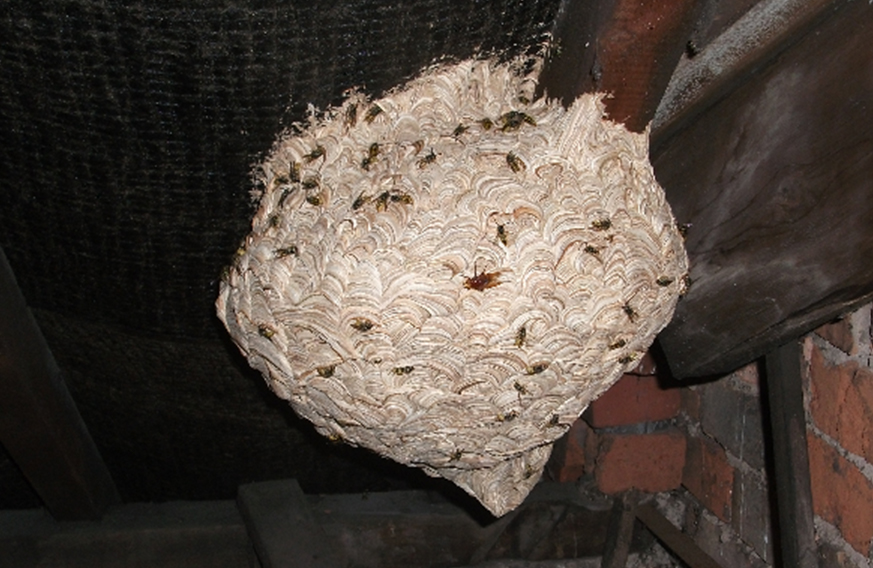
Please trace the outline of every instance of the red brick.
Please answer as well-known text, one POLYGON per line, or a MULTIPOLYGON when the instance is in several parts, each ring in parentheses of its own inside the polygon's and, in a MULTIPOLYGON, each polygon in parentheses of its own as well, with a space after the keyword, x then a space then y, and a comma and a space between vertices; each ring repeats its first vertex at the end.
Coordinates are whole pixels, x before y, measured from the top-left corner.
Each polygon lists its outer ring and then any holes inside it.
POLYGON ((810 432, 808 439, 811 484, 814 511, 824 519, 839 528, 845 540, 860 553, 866 557, 873 537, 873 484, 861 474, 857 468, 837 453, 835 449, 810 432))
POLYGON ((605 393, 591 404, 586 416, 593 427, 598 428, 625 425, 671 419, 677 415, 680 407, 681 397, 679 389, 661 389, 655 376, 639 376, 626 374, 605 393))
POLYGON ((846 450, 864 457, 868 461, 873 462, 873 371, 861 367, 854 361, 849 361, 840 365, 832 365, 827 362, 819 348, 813 345, 810 355, 810 371, 811 393, 810 410, 815 424, 830 436, 837 440, 846 450))
POLYGON ((839 349, 847 353, 851 353, 854 346, 854 338, 852 326, 852 319, 850 315, 846 315, 837 321, 822 325, 814 332, 839 349))
POLYGON ((648 434, 600 434, 595 476, 598 487, 602 492, 610 494, 622 492, 633 488, 647 492, 659 492, 677 488, 680 485, 685 452, 685 437, 675 427, 664 431, 648 434))
POLYGON ((574 481, 593 468, 594 456, 591 452, 591 439, 596 435, 586 423, 580 419, 575 422, 564 436, 557 441, 547 466, 550 476, 554 481, 565 482, 574 481))
POLYGON ((682 483, 703 505, 724 522, 730 522, 733 486, 735 473, 733 467, 728 462, 725 450, 713 440, 703 437, 689 437, 682 483))

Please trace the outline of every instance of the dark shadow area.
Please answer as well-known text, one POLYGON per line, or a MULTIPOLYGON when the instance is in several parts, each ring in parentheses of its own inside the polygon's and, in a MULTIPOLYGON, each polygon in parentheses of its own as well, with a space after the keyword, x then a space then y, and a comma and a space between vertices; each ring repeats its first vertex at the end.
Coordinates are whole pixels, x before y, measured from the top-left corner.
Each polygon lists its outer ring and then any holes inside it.
POLYGON ((764 359, 762 358, 757 361, 756 365, 759 376, 759 387, 763 435, 764 459, 764 466, 767 484, 767 494, 770 516, 771 538, 773 550, 773 566, 785 566, 782 551, 782 543, 777 494, 777 490, 773 441, 772 417, 770 409, 770 396, 769 384, 764 359))

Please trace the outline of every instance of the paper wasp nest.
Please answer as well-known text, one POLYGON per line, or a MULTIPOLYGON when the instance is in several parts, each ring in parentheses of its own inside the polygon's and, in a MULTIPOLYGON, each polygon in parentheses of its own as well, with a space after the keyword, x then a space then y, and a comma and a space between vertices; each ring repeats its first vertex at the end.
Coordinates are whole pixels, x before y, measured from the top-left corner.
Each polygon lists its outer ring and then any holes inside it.
POLYGON ((519 63, 468 61, 433 69, 374 103, 354 92, 344 104, 280 140, 259 172, 264 188, 252 230, 225 276, 217 304, 218 314, 251 365, 263 373, 271 389, 326 436, 353 444, 453 481, 499 516, 520 504, 540 476, 554 443, 589 404, 632 366, 668 322, 684 285, 687 261, 681 237, 648 160, 648 138, 604 119, 600 96, 582 96, 566 111, 557 101, 532 100, 536 77, 522 74, 519 63))

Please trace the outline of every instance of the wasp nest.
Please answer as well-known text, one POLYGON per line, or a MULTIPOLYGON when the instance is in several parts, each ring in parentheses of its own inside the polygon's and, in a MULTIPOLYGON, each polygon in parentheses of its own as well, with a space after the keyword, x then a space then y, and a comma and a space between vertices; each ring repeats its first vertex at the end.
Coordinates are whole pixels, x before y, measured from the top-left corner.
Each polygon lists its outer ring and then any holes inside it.
POLYGON ((648 137, 606 120, 600 95, 584 95, 567 110, 555 101, 533 100, 535 77, 516 64, 468 61, 433 69, 374 103, 353 92, 344 104, 280 140, 259 170, 263 189, 252 229, 225 276, 217 304, 218 314, 251 365, 263 373, 271 389, 326 436, 353 444, 453 481, 498 516, 519 505, 540 476, 553 444, 589 404, 632 366, 671 317, 684 285, 687 261, 680 234, 648 161, 648 137))

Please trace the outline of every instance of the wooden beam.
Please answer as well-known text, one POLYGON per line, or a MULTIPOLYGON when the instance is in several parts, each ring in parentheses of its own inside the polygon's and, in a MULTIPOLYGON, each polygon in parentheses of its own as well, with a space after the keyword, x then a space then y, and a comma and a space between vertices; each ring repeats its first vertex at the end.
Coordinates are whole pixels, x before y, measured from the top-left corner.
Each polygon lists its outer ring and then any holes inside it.
POLYGON ((663 544, 691 568, 721 568, 720 564, 698 547, 696 543, 690 537, 679 530, 654 507, 650 502, 638 507, 635 514, 663 544))
POLYGON ((725 96, 753 72, 791 45, 833 13, 836 6, 848 0, 763 0, 756 4, 734 24, 693 57, 681 58, 661 100, 653 124, 653 147, 668 138, 695 117, 725 96))
POLYGON ((869 133, 873 118, 873 12, 866 3, 845 3, 810 34, 802 26, 795 33, 805 35, 730 93, 658 146, 652 153, 653 168, 679 223, 691 223, 686 242, 693 286, 678 306, 672 322, 658 337, 673 376, 681 378, 723 375, 873 298, 873 190, 873 147, 869 133))
POLYGON ((767 397, 771 424, 779 534, 778 544, 782 550, 782 565, 800 568, 817 568, 817 562, 811 488, 801 374, 801 350, 799 341, 793 341, 768 354, 765 359, 767 397))
POLYGON ((626 568, 632 540, 635 518, 635 510, 638 498, 634 491, 627 491, 621 497, 614 500, 602 558, 602 568, 626 568))
POLYGON ((0 248, 0 374, 0 440, 52 515, 59 520, 98 520, 109 506, 121 502, 116 488, 62 378, 61 373, 21 293, 5 255, 0 248))
POLYGON ((561 99, 567 106, 580 94, 590 92, 606 92, 611 95, 605 102, 608 115, 613 120, 624 123, 631 131, 644 131, 652 118, 690 35, 698 9, 699 0, 677 0, 669 2, 654 0, 577 0, 569 2, 558 18, 552 52, 540 77, 539 89, 550 97, 561 99))
POLYGON ((348 560, 338 542, 333 542, 316 520, 305 496, 296 480, 279 480, 243 485, 239 487, 237 503, 260 561, 264 568, 317 568, 342 567, 348 565, 348 560))

